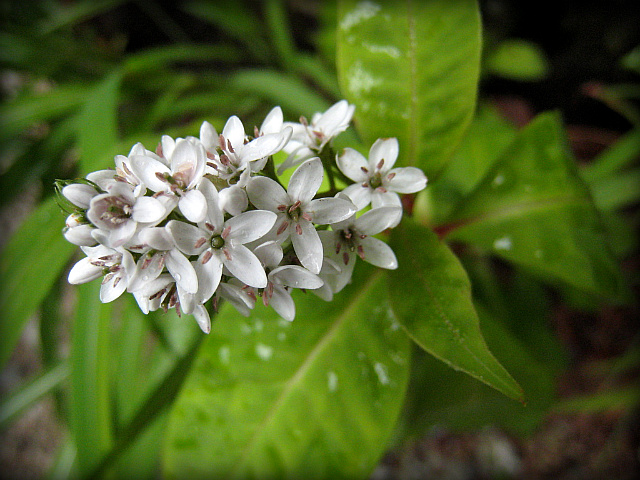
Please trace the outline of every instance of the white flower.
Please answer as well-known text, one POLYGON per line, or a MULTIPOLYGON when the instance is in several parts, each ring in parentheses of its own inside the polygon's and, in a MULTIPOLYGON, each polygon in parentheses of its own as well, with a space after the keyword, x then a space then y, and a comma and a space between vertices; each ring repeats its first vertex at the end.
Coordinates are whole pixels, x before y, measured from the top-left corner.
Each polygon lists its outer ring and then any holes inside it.
POLYGON ((175 283, 175 279, 170 274, 162 274, 155 279, 143 285, 140 289, 136 290, 133 294, 141 310, 146 314, 159 308, 162 307, 165 312, 174 307, 179 317, 184 313, 193 315, 202 331, 207 334, 210 333, 211 325, 209 313, 202 303, 196 303, 195 296, 185 292, 175 283))
POLYGON ((170 233, 163 227, 149 227, 139 232, 138 239, 143 244, 135 246, 137 250, 142 252, 128 286, 128 292, 134 292, 140 289, 146 284, 156 279, 163 271, 165 267, 174 279, 177 285, 189 294, 195 294, 198 290, 198 279, 195 271, 191 263, 178 249, 170 233))
POLYGON ((350 201, 338 198, 327 198, 313 199, 323 180, 323 168, 319 157, 306 161, 298 167, 291 177, 287 191, 275 181, 266 177, 254 177, 247 186, 247 192, 250 200, 257 208, 271 211, 277 213, 277 219, 274 226, 275 238, 280 243, 290 237, 295 251, 302 266, 316 274, 320 272, 323 256, 323 249, 314 224, 328 224, 343 220, 355 213, 356 209, 350 201))
POLYGON ((68 216, 65 223, 65 227, 63 230, 63 234, 66 240, 73 244, 80 246, 94 246, 97 242, 91 234, 95 227, 89 223, 87 223, 81 215, 76 213, 73 213, 68 216))
POLYGON ((97 195, 92 198, 86 214, 88 219, 100 232, 92 232, 99 241, 110 247, 115 248, 123 245, 131 239, 136 231, 138 223, 149 225, 159 223, 168 213, 163 205, 158 199, 151 197, 136 197, 132 186, 126 183, 115 182, 107 187, 107 193, 97 195))
POLYGON ((295 318, 295 306, 289 290, 290 288, 313 289, 320 288, 324 283, 321 278, 302 267, 297 265, 280 265, 283 258, 282 247, 276 242, 271 241, 263 244, 254 249, 254 253, 260 260, 268 273, 268 282, 262 293, 262 299, 265 306, 271 305, 274 310, 286 320, 291 321, 295 318))
POLYGON ((205 179, 199 187, 207 200, 207 213, 205 219, 197 226, 174 220, 170 221, 166 227, 171 234, 178 248, 187 255, 199 255, 199 261, 205 266, 204 272, 214 291, 220 282, 223 265, 237 278, 245 284, 261 289, 267 285, 266 275, 258 259, 244 244, 256 240, 266 234, 272 228, 277 216, 272 212, 261 210, 248 211, 224 221, 223 214, 219 207, 218 194, 212 183, 205 179))
POLYGON ((301 116, 301 123, 284 122, 284 125, 293 127, 293 133, 289 142, 283 149, 290 154, 286 161, 279 167, 278 172, 280 173, 289 168, 299 164, 305 160, 317 155, 325 146, 329 142, 348 127, 355 110, 355 106, 350 104, 345 100, 341 100, 330 107, 325 113, 314 113, 310 124, 301 116))
POLYGON ((98 245, 94 247, 80 247, 87 256, 76 263, 69 272, 68 281, 72 284, 80 284, 89 282, 104 275, 100 291, 100 300, 104 303, 111 302, 120 296, 126 289, 130 278, 135 268, 135 263, 132 256, 127 250, 121 249, 116 250, 102 245, 98 245))
MULTIPOLYGON (((267 158, 281 150, 288 141, 292 133, 292 127, 282 128, 277 131, 278 119, 282 116, 278 106, 276 110, 272 110, 261 127, 272 133, 267 133, 263 130, 256 132, 256 138, 249 141, 242 123, 238 116, 233 116, 228 119, 218 140, 216 147, 221 150, 220 155, 215 157, 209 164, 214 170, 213 174, 234 185, 244 186, 251 171, 258 171, 262 169, 267 158), (252 162, 260 161, 258 165, 248 169, 252 162)), ((210 131, 205 135, 207 139, 213 135, 210 131)))
POLYGON ((348 187, 343 191, 354 203, 360 209, 366 207, 371 202, 373 209, 383 205, 402 205, 398 193, 415 193, 425 188, 427 180, 423 172, 418 168, 414 167, 392 168, 396 161, 399 150, 397 138, 389 138, 387 139, 378 139, 371 147, 368 160, 357 151, 350 148, 345 148, 342 154, 337 157, 337 164, 339 168, 345 175, 356 183, 348 187))
POLYGON ((95 183, 104 190, 107 190, 108 186, 117 181, 127 183, 134 187, 134 195, 139 196, 144 195, 146 188, 141 180, 137 175, 133 173, 131 166, 133 156, 142 155, 147 156, 159 161, 164 161, 157 154, 145 148, 142 143, 139 142, 132 147, 128 156, 120 155, 115 156, 114 161, 116 166, 115 170, 100 170, 89 174, 86 178, 95 183))
POLYGON ((206 202, 202 194, 197 188, 203 177, 205 171, 206 155, 202 144, 181 138, 175 140, 165 134, 162 138, 162 152, 166 162, 156 156, 144 155, 134 155, 131 159, 131 168, 134 174, 150 189, 158 194, 162 194, 172 200, 169 204, 172 210, 176 200, 181 213, 191 222, 201 222, 206 214, 206 202))
POLYGON ((64 197, 75 206, 85 210, 89 207, 92 198, 99 194, 98 190, 91 185, 84 183, 72 183, 62 188, 61 192, 64 197))
POLYGON ((253 289, 249 288, 233 277, 226 282, 222 282, 220 283, 214 299, 214 305, 217 305, 218 298, 222 298, 230 302, 238 312, 244 316, 249 316, 255 305, 256 298, 253 289))
POLYGON ((323 243, 329 256, 340 265, 341 271, 332 277, 324 277, 331 287, 334 293, 340 291, 350 280, 357 257, 373 265, 387 269, 396 269, 398 265, 394 252, 386 243, 371 236, 381 232, 397 223, 402 213, 401 207, 395 206, 383 206, 364 213, 358 218, 354 215, 344 221, 331 225, 333 231, 325 231, 319 232, 323 243))

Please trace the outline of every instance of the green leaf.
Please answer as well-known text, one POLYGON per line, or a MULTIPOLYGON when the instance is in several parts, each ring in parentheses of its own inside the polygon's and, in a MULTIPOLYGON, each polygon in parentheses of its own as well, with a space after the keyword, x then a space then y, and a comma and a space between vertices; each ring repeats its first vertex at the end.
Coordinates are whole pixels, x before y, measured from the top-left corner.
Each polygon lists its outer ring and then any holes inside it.
POLYGON ((631 166, 640 156, 640 128, 635 128, 620 138, 612 145, 599 155, 590 163, 584 166, 581 172, 584 179, 589 183, 603 179, 608 176, 618 173, 631 166))
POLYGON ((398 258, 399 268, 390 272, 390 296, 393 310, 411 338, 422 348, 455 369, 463 371, 514 399, 522 400, 522 390, 490 352, 482 336, 477 315, 471 296, 471 287, 467 274, 455 255, 432 231, 405 218, 405 222, 394 230, 391 244, 398 258))
POLYGON ((68 376, 69 370, 67 362, 61 362, 53 367, 48 369, 37 377, 11 394, 10 396, 3 398, 0 404, 0 430, 4 430, 10 423, 15 418, 36 402, 59 387, 68 376))
POLYGON ((637 168, 623 172, 590 182, 591 191, 595 205, 602 211, 613 211, 637 204, 640 200, 640 168, 637 168))
POLYGON ((527 400, 525 405, 513 401, 496 391, 460 372, 455 371, 428 355, 415 355, 410 384, 407 396, 407 405, 404 429, 409 433, 422 434, 430 427, 438 425, 456 430, 467 431, 480 429, 489 425, 497 425, 514 434, 523 435, 531 434, 538 427, 556 398, 556 371, 538 357, 537 346, 520 341, 504 324, 503 320, 495 318, 483 308, 478 308, 485 338, 491 350, 522 387, 527 400), (434 390, 433 385, 439 386, 434 390))
POLYGON ((398 137, 400 145, 399 164, 421 167, 429 177, 435 176, 450 159, 473 115, 476 99, 481 47, 481 25, 477 3, 473 0, 448 1, 442 0, 382 2, 378 3, 344 0, 339 3, 337 56, 338 74, 342 89, 347 99, 356 105, 355 123, 366 144, 370 144, 380 137, 398 137))
POLYGON ((102 80, 87 97, 86 102, 80 112, 79 131, 78 141, 81 153, 80 165, 82 170, 89 172, 96 163, 96 159, 101 159, 109 153, 118 140, 118 128, 117 119, 119 92, 122 76, 120 71, 116 70, 102 80))
POLYGON ((71 425, 76 444, 80 476, 84 476, 94 468, 101 456, 110 448, 113 443, 110 396, 110 375, 111 359, 110 338, 112 311, 112 304, 104 304, 100 302, 99 295, 100 282, 94 282, 78 286, 79 300, 74 321, 71 352, 71 376, 70 403, 71 425))
POLYGON ((24 222, 5 247, 0 258, 0 309, 2 316, 0 323, 0 367, 7 361, 13 350, 27 321, 36 310, 61 272, 71 255, 77 247, 67 242, 61 232, 64 222, 64 217, 53 197, 39 206, 24 222))
POLYGON ((620 410, 629 411, 635 410, 640 402, 640 387, 634 385, 608 389, 587 395, 583 395, 566 399, 556 404, 552 410, 556 413, 585 413, 590 414, 610 411, 619 412, 620 410))
POLYGON ((268 100, 274 104, 281 106, 285 112, 291 112, 298 115, 307 115, 314 112, 322 112, 330 106, 329 102, 294 75, 289 75, 275 70, 257 69, 240 71, 231 77, 230 85, 268 100))
POLYGON ((471 124, 454 155, 441 174, 435 181, 430 183, 424 194, 428 195, 431 208, 426 208, 422 213, 418 207, 414 214, 428 224, 437 224, 446 219, 464 196, 468 195, 482 179, 491 166, 498 160, 501 154, 512 142, 516 134, 516 127, 503 118, 494 108, 488 105, 482 105, 477 111, 471 124))
POLYGON ((574 161, 568 149, 559 116, 553 112, 540 115, 523 130, 474 191, 462 201, 445 226, 440 227, 439 231, 450 239, 473 244, 524 267, 537 274, 554 281, 560 280, 579 289, 614 298, 623 297, 625 290, 623 279, 605 238, 604 230, 587 188, 580 178, 574 161))
POLYGON ((401 406, 408 376, 410 342, 393 317, 385 298, 385 283, 381 274, 359 265, 353 283, 331 302, 323 302, 310 293, 295 292, 296 318, 291 324, 280 318, 273 310, 258 306, 249 320, 241 320, 229 304, 221 311, 172 412, 165 446, 164 471, 167 478, 365 478, 375 466, 387 443, 401 406))
POLYGON ((45 93, 40 94, 26 95, 17 99, 12 102, 3 104, 0 108, 0 138, 4 139, 18 135, 37 122, 48 121, 61 116, 76 108, 82 104, 87 91, 86 87, 79 85, 67 85, 57 87, 45 93))
POLYGON ((281 64, 286 70, 291 70, 296 60, 296 51, 292 34, 294 34, 289 24, 285 2, 282 0, 267 0, 264 2, 266 22, 268 26, 272 44, 278 55, 281 64))
POLYGON ((506 78, 518 81, 537 81, 545 79, 549 72, 549 65, 545 54, 540 46, 532 42, 520 39, 510 39, 500 42, 488 56, 486 62, 488 70, 494 74, 506 78))

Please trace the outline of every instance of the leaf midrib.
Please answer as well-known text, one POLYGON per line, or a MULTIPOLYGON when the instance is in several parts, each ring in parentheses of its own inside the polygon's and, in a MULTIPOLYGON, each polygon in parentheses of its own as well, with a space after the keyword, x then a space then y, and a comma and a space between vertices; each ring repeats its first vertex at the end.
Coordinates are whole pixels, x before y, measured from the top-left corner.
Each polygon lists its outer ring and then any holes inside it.
POLYGON ((360 304, 359 300, 371 289, 373 284, 379 280, 381 273, 377 272, 354 295, 351 304, 336 319, 333 324, 320 339, 284 387, 280 395, 266 414, 264 419, 256 429, 254 435, 248 443, 244 453, 241 456, 235 467, 232 471, 230 477, 235 478, 238 474, 240 470, 246 463, 251 453, 257 444, 263 433, 277 415, 281 407, 294 389, 306 374, 325 347, 333 338, 347 319, 350 317, 352 310, 360 304))

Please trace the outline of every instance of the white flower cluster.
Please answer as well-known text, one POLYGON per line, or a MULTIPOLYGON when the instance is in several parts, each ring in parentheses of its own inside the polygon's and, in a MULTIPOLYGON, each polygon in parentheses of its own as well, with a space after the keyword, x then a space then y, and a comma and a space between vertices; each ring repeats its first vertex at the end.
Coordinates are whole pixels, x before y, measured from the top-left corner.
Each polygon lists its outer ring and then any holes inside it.
POLYGON ((174 138, 164 135, 154 153, 137 143, 127 156, 115 156, 115 170, 99 170, 78 181, 60 182, 58 187, 71 210, 63 233, 68 241, 81 247, 86 256, 72 267, 68 279, 74 285, 102 277, 100 301, 111 302, 125 291, 132 292, 143 312, 173 308, 179 313, 193 314, 203 332, 210 332, 209 300, 215 308, 221 298, 231 302, 240 313, 248 316, 258 296, 288 321, 295 317, 295 307, 290 293, 292 288, 309 289, 328 301, 349 282, 357 256, 378 267, 396 269, 396 256, 387 244, 373 236, 398 224, 403 213, 398 193, 414 193, 426 187, 426 177, 417 167, 392 168, 399 152, 396 138, 376 140, 367 159, 353 149, 346 149, 339 155, 334 155, 330 140, 347 128, 355 108, 342 100, 309 122, 302 117, 300 123, 284 122, 281 108, 275 107, 250 137, 238 117, 229 117, 220 136, 211 124, 203 122, 199 137, 174 138), (289 155, 279 170, 297 166, 285 190, 276 174, 272 156, 282 150, 289 155), (318 194, 326 172, 331 183, 329 190, 318 194), (349 185, 341 192, 334 186, 340 182, 349 185))

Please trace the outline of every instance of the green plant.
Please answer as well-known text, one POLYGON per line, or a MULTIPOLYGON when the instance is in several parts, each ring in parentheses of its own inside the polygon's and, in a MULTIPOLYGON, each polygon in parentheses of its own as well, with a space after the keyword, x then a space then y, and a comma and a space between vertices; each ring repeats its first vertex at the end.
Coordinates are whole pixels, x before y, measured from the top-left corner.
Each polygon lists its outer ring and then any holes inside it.
POLYGON ((33 402, 55 389, 68 393, 59 403, 71 432, 53 476, 152 478, 160 468, 168 478, 226 477, 247 478, 366 478, 389 445, 444 419, 461 429, 492 422, 518 432, 530 432, 554 401, 554 379, 563 364, 563 351, 546 327, 549 284, 570 297, 623 303, 630 295, 617 261, 635 247, 633 234, 618 212, 638 199, 638 187, 619 193, 639 149, 635 130, 581 172, 568 148, 560 113, 545 112, 519 132, 478 99, 482 42, 481 19, 474 0, 383 3, 340 1, 335 16, 335 71, 323 56, 300 51, 295 44, 283 1, 261 2, 259 17, 244 2, 185 2, 179 8, 220 32, 221 41, 208 45, 190 44, 188 32, 154 2, 136 2, 174 44, 126 54, 117 37, 103 50, 92 41, 94 32, 82 21, 124 2, 80 2, 60 10, 33 12, 29 23, 5 25, 0 42, 9 47, 2 64, 19 72, 24 85, 0 110, 4 156, 11 159, 2 177, 3 204, 10 202, 29 181, 40 180, 44 185, 41 201, 4 248, 0 270, 2 281, 0 362, 6 364, 28 319, 39 309, 45 372, 2 402, 3 427, 33 402), (130 297, 102 305, 95 284, 77 287, 69 358, 59 355, 54 338, 65 321, 60 309, 65 272, 76 249, 59 234, 65 221, 49 187, 53 179, 79 177, 110 165, 115 154, 126 154, 136 141, 154 147, 163 133, 176 136, 196 135, 204 119, 220 129, 230 114, 258 124, 272 105, 280 105, 288 119, 325 110, 342 96, 355 106, 354 129, 337 138, 334 147, 355 147, 363 153, 380 137, 397 137, 400 145, 399 165, 421 168, 430 180, 425 192, 404 198, 409 213, 388 240, 398 256, 399 269, 386 273, 358 264, 352 283, 327 304, 308 293, 294 293, 298 313, 293 323, 283 322, 275 312, 258 306, 246 321, 227 303, 214 315, 211 333, 205 338, 191 319, 153 312, 144 316, 130 297), (495 266, 496 258, 511 266, 507 280, 495 266), (43 63, 32 60, 46 48, 49 53, 43 63))

